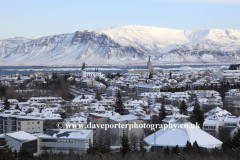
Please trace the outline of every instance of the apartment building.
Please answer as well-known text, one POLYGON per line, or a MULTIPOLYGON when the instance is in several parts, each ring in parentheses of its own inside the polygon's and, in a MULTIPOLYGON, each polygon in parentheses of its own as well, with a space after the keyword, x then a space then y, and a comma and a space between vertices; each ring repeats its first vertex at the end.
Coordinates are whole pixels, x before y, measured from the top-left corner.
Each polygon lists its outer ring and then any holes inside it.
POLYGON ((111 125, 116 125, 118 124, 123 125, 126 127, 121 127, 111 128, 107 129, 109 130, 109 135, 111 138, 114 134, 117 138, 114 144, 112 145, 121 145, 121 137, 123 134, 124 131, 126 135, 127 135, 130 140, 132 136, 139 138, 143 135, 144 131, 143 127, 143 123, 142 119, 137 116, 131 115, 118 115, 120 116, 111 117, 109 123, 111 125), (128 125, 133 125, 135 124, 139 127, 131 127, 128 125))
POLYGON ((30 98, 27 102, 34 103, 42 103, 40 102, 47 103, 60 103, 64 101, 61 97, 34 97, 30 98))
MULTIPOLYGON (((103 114, 95 113, 89 113, 89 115, 87 119, 87 122, 90 124, 109 124, 109 118, 114 117, 118 117, 119 115, 120 114, 113 112, 107 111, 103 114)), ((105 132, 105 136, 109 136, 109 131, 105 131, 105 129, 99 128, 94 128, 93 131, 93 140, 96 141, 98 140, 101 132, 105 132)))
POLYGON ((93 91, 95 92, 104 93, 106 89, 106 86, 100 82, 97 82, 97 83, 93 85, 93 91))
POLYGON ((217 115, 212 115, 205 119, 204 123, 203 124, 203 130, 207 132, 212 135, 217 137, 219 132, 219 129, 223 129, 224 128, 229 130, 230 131, 231 131, 239 125, 240 119, 238 116, 231 116, 221 117, 217 115))
POLYGON ((120 89, 117 87, 113 86, 109 86, 106 90, 106 94, 109 98, 111 96, 116 97, 117 94, 120 89))
POLYGON ((104 139, 109 139, 111 143, 111 145, 117 146, 120 145, 120 140, 124 130, 126 134, 130 139, 131 135, 134 135, 140 137, 143 133, 143 128, 134 128, 134 127, 129 130, 129 126, 125 125, 127 124, 131 125, 132 124, 143 124, 143 123, 142 119, 136 116, 132 115, 118 115, 120 114, 113 112, 107 111, 103 114, 94 113, 90 113, 88 119, 88 123, 92 122, 90 123, 93 125, 102 124, 112 126, 117 126, 116 127, 106 128, 106 131, 105 128, 97 127, 93 129, 93 137, 94 141, 97 141, 100 137, 104 139), (118 126, 120 124, 125 126, 127 126, 123 128, 118 126))
POLYGON ((92 88, 94 84, 95 84, 99 81, 93 80, 88 79, 86 80, 81 81, 81 84, 82 88, 92 88))
POLYGON ((136 89, 137 95, 138 95, 144 92, 160 92, 160 88, 162 87, 158 86, 157 86, 154 84, 139 83, 136 87, 136 89))
POLYGON ((9 133, 19 131, 25 131, 31 133, 39 132, 43 132, 43 124, 44 118, 40 117, 30 116, 25 116, 27 115, 17 110, 14 112, 6 111, 2 114, 0 114, 0 134, 7 133, 9 133))

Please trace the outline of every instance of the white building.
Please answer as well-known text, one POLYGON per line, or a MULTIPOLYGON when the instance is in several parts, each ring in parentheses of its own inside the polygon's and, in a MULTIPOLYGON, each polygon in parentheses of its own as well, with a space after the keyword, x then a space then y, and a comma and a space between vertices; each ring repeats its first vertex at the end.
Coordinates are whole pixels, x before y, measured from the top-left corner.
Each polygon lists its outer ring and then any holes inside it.
POLYGON ((93 131, 91 130, 85 130, 67 129, 47 129, 43 134, 39 136, 38 143, 38 153, 41 154, 42 154, 42 152, 46 150, 49 151, 51 150, 54 154, 55 153, 63 152, 68 154, 70 149, 73 149, 74 152, 77 153, 85 152, 89 146, 89 142, 93 143, 93 131))
POLYGON ((221 117, 215 114, 206 118, 203 124, 203 130, 214 136, 218 136, 219 130, 219 129, 226 128, 230 130, 232 130, 239 125, 240 119, 238 116, 231 116, 221 117))
MULTIPOLYGON (((143 133, 143 128, 139 127, 140 128, 135 128, 133 126, 130 130, 129 126, 125 128, 120 127, 112 128, 108 129, 110 134, 110 136, 115 135, 118 137, 118 138, 114 144, 115 145, 121 145, 121 136, 123 135, 123 131, 125 131, 125 133, 129 138, 133 135, 137 137, 140 137, 143 133)), ((140 124, 144 124, 143 123, 142 119, 137 116, 131 115, 118 115, 120 116, 111 117, 109 123, 110 124, 116 125, 119 124, 123 125, 127 124, 129 125, 136 124, 140 126, 140 124)))
POLYGON ((111 96, 116 97, 116 96, 118 92, 119 91, 121 90, 117 87, 113 86, 109 86, 106 90, 106 94, 109 98, 111 96))
POLYGON ((34 103, 34 102, 41 103, 41 102, 48 103, 60 103, 64 101, 61 97, 34 97, 30 98, 27 102, 34 103))
POLYGON ((12 150, 13 152, 15 149, 18 153, 20 150, 20 149, 25 150, 35 155, 37 155, 37 151, 38 143, 37 137, 30 134, 24 131, 17 131, 19 132, 7 133, 5 135, 5 139, 7 143, 7 144, 12 150))
POLYGON ((160 88, 162 87, 158 86, 157 86, 154 84, 139 83, 136 87, 137 95, 138 95, 144 92, 160 92, 160 88))
POLYGON ((99 82, 97 82, 97 83, 93 85, 93 91, 95 92, 104 93, 106 89, 106 87, 103 83, 99 82))

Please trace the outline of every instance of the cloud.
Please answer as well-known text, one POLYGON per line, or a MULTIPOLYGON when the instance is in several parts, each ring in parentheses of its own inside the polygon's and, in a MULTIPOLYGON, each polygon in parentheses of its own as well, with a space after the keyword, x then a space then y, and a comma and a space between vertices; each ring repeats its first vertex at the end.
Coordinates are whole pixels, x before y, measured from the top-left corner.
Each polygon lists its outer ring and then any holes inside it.
POLYGON ((240 0, 142 0, 145 1, 150 1, 165 2, 172 2, 187 3, 212 3, 227 4, 240 4, 240 0))

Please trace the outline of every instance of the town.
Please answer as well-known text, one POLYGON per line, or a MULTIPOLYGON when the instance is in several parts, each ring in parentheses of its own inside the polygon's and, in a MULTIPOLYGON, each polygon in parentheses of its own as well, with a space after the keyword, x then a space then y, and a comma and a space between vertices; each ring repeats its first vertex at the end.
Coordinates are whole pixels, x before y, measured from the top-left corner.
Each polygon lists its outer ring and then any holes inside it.
POLYGON ((81 72, 77 73, 66 72, 48 73, 35 72, 34 74, 4 76, 0 78, 0 145, 2 149, 9 149, 13 154, 4 154, 4 150, 0 156, 13 156, 18 153, 24 156, 44 158, 49 152, 56 154, 68 154, 73 153, 77 155, 90 154, 120 153, 123 155, 136 152, 140 154, 162 152, 168 155, 172 154, 178 155, 182 152, 213 152, 213 150, 229 151, 240 147, 239 113, 240 99, 240 65, 193 68, 188 66, 166 69, 153 67, 149 56, 146 69, 128 69, 123 73, 102 74, 97 67, 94 72, 88 72, 83 62, 81 72), (170 128, 172 127, 160 128, 134 127, 128 128, 133 124, 138 126, 160 124, 173 124, 177 126, 184 125, 184 127, 170 128), (85 128, 89 124, 113 126, 118 123, 129 127, 104 128, 99 127, 91 128, 85 128))

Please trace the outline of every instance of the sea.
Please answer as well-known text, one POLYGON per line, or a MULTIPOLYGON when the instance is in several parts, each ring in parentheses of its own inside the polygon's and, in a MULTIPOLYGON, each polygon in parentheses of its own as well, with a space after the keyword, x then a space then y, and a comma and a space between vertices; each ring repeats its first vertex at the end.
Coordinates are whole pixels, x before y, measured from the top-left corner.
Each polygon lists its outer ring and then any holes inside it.
MULTIPOLYGON (((64 73, 68 72, 75 73, 80 73, 81 71, 81 66, 64 66, 58 67, 40 66, 0 66, 0 76, 2 77, 6 76, 19 74, 22 75, 33 74, 36 72, 41 72, 45 73, 50 72, 59 72, 64 73)), ((104 74, 110 73, 118 73, 116 72, 122 73, 126 72, 127 69, 145 69, 148 67, 145 65, 135 65, 137 66, 132 65, 130 66, 86 66, 87 73, 88 72, 94 72, 96 68, 97 69, 104 74)), ((223 65, 154 65, 151 67, 165 68, 163 69, 170 68, 179 68, 184 66, 188 66, 194 68, 213 67, 218 67, 223 65)))

